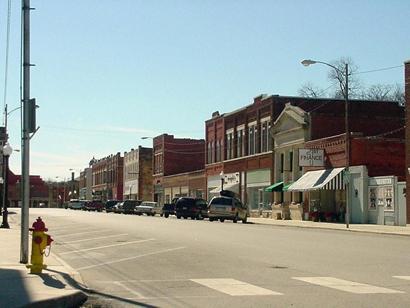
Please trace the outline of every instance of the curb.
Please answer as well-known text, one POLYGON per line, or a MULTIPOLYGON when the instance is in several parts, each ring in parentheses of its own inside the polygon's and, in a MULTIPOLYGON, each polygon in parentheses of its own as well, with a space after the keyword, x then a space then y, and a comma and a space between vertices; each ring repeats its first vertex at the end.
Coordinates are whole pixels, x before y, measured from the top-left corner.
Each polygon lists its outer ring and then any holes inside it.
POLYGON ((72 308, 79 307, 84 303, 85 303, 88 298, 87 295, 80 291, 75 291, 71 294, 65 295, 48 299, 35 302, 33 302, 22 307, 39 308, 54 308, 58 307, 65 308, 72 308))
POLYGON ((347 229, 348 228, 343 229, 328 227, 321 227, 311 226, 305 225, 307 226, 297 225, 289 225, 281 224, 267 223, 250 220, 249 222, 260 225, 268 225, 280 227, 288 227, 299 228, 303 229, 303 228, 307 229, 326 230, 340 231, 347 232, 354 232, 361 233, 374 234, 389 235, 398 236, 409 237, 410 235, 410 234, 400 233, 385 231, 376 231, 378 230, 373 231, 369 230, 347 229))

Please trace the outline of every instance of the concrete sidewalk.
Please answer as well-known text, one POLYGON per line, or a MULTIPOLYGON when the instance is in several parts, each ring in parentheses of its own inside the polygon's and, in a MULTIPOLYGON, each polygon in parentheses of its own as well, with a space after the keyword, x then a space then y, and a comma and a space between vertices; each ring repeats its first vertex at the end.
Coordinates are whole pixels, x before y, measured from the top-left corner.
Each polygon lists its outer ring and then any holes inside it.
POLYGON ((50 256, 44 259, 49 268, 40 275, 29 274, 29 271, 24 264, 19 264, 20 256, 20 224, 19 220, 20 216, 15 214, 10 214, 9 219, 10 229, 0 229, 0 237, 2 244, 0 251, 0 307, 78 307, 87 300, 87 296, 78 289, 83 287, 80 275, 67 265, 64 261, 53 255, 52 250, 50 256))
POLYGON ((278 226, 291 227, 305 228, 326 229, 337 230, 349 232, 359 232, 380 234, 395 235, 410 236, 410 225, 405 226, 389 226, 385 225, 365 224, 350 224, 348 230, 345 223, 337 223, 317 222, 309 221, 287 220, 278 220, 270 218, 253 218, 248 218, 248 221, 255 224, 261 224, 278 226))

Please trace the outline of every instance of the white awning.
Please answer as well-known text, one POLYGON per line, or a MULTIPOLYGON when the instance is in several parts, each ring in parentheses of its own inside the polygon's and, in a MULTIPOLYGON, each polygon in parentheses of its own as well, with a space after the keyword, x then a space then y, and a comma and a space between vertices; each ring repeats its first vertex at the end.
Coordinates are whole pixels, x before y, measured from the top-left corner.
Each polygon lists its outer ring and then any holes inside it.
POLYGON ((344 189, 343 176, 342 171, 346 168, 335 168, 333 169, 329 169, 313 171, 306 172, 306 173, 289 187, 287 191, 305 191, 321 189, 334 190, 340 190, 344 189))
MULTIPOLYGON (((238 193, 239 191, 239 184, 237 183, 233 183, 235 184, 224 184, 223 189, 226 190, 232 191, 238 193)), ((210 193, 219 193, 221 190, 221 186, 218 186, 210 191, 210 193)))

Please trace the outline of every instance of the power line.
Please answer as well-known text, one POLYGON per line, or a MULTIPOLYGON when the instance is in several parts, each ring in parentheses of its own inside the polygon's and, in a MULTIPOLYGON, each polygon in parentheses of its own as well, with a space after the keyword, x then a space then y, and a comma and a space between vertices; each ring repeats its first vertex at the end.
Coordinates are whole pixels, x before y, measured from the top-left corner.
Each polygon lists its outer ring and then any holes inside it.
POLYGON ((400 68, 404 67, 404 65, 400 65, 396 66, 388 67, 377 69, 375 69, 367 71, 353 73, 350 75, 354 75, 361 74, 370 73, 382 71, 389 70, 393 69, 400 68))

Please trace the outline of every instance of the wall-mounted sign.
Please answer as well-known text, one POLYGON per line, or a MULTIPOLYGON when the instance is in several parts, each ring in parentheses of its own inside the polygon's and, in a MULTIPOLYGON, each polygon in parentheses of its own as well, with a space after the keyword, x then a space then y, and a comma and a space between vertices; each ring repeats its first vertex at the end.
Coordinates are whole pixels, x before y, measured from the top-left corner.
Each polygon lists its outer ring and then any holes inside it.
POLYGON ((303 167, 312 166, 324 166, 324 150, 322 149, 299 149, 299 166, 303 167))
POLYGON ((239 184, 240 180, 240 177, 239 172, 235 172, 237 173, 229 173, 224 175, 224 183, 227 184, 239 184))

